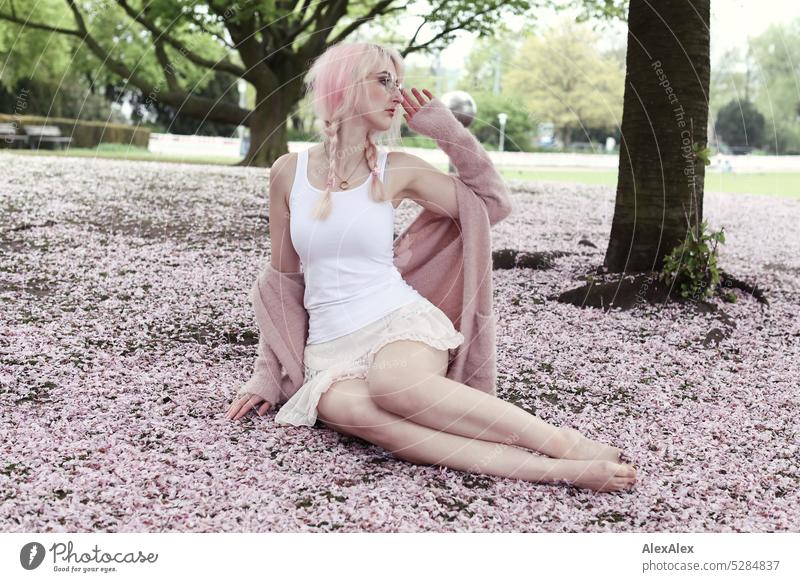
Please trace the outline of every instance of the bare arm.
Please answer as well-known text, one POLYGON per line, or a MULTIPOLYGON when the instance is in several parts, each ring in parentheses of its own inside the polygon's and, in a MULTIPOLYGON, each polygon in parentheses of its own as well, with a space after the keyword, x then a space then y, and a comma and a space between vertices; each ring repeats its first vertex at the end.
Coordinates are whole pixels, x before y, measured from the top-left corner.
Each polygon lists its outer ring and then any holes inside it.
MULTIPOLYGON (((403 90, 403 105, 406 111, 406 119, 410 128, 417 133, 432 137, 440 148, 446 153, 458 171, 458 176, 450 176, 454 186, 453 192, 457 202, 459 183, 463 184, 479 197, 486 208, 490 226, 506 218, 514 211, 508 188, 489 155, 474 135, 462 125, 444 103, 434 97, 427 89, 422 89, 429 101, 417 89, 412 87, 413 99, 407 91, 403 90)), ((451 204, 450 190, 445 188, 443 183, 437 184, 429 177, 422 183, 417 175, 417 190, 420 195, 443 210, 449 208, 448 215, 457 209, 457 205, 451 204)))
MULTIPOLYGON (((289 178, 292 174, 288 172, 290 154, 285 154, 276 160, 271 167, 269 175, 269 226, 271 246, 271 266, 280 272, 296 272, 300 270, 300 261, 291 241, 289 225, 288 190, 289 178)), ((226 418, 230 420, 238 420, 252 409, 256 409, 259 416, 263 416, 275 403, 268 400, 258 394, 243 392, 235 397, 226 414, 226 418)), ((260 368, 267 369, 268 364, 260 350, 256 362, 256 369, 260 368)))
POLYGON ((271 265, 277 270, 283 272, 300 272, 300 260, 292 243, 290 234, 289 209, 288 203, 289 187, 293 173, 289 172, 291 156, 296 158, 296 154, 284 154, 273 163, 269 175, 269 225, 271 248, 271 265))
POLYGON ((437 214, 448 216, 454 219, 458 219, 458 209, 456 197, 456 188, 452 177, 417 156, 403 152, 391 152, 391 167, 399 171, 403 199, 411 199, 423 207, 437 214))

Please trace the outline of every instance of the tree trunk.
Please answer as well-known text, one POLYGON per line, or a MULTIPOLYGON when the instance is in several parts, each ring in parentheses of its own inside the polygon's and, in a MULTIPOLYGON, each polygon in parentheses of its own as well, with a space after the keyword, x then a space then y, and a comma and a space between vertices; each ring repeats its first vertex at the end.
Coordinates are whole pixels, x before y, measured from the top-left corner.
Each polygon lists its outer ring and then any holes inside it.
POLYGON ((560 131, 560 135, 563 148, 567 148, 571 142, 571 133, 570 128, 566 127, 562 127, 560 131))
POLYGON ((654 4, 645 0, 631 0, 629 7, 629 28, 617 195, 610 240, 603 265, 610 272, 661 271, 664 256, 685 239, 689 228, 687 215, 692 228, 699 229, 703 213, 704 162, 696 157, 693 143, 700 149, 707 146, 708 98, 710 69, 709 42, 710 0, 692 0, 654 4))
POLYGON ((288 152, 287 127, 288 116, 293 104, 289 102, 291 95, 265 90, 256 90, 256 105, 250 117, 250 140, 248 152, 238 165, 247 166, 270 167, 277 158, 288 152))
POLYGON ((292 121, 292 125, 294 130, 298 132, 305 132, 305 128, 304 123, 302 118, 297 111, 289 115, 292 121))

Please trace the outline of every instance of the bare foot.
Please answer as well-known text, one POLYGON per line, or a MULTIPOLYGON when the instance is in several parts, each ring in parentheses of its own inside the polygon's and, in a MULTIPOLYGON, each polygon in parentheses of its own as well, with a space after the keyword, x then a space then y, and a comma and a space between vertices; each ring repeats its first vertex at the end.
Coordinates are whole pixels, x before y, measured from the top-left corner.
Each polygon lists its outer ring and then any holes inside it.
POLYGON ((630 465, 599 460, 590 461, 575 461, 575 466, 569 469, 565 481, 573 486, 604 492, 618 491, 632 488, 636 480, 636 470, 630 465))
POLYGON ((621 449, 588 438, 584 436, 578 431, 574 429, 566 427, 560 427, 567 434, 569 439, 574 441, 562 458, 574 460, 606 460, 617 464, 621 461, 620 457, 621 449))

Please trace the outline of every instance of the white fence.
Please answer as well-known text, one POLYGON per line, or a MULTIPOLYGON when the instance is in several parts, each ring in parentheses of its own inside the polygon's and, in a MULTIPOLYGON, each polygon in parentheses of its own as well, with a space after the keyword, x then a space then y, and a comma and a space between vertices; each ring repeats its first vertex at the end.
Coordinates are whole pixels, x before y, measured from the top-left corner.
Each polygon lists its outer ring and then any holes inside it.
POLYGON ((184 135, 157 133, 151 133, 148 147, 149 151, 156 153, 189 156, 218 156, 236 158, 240 158, 240 140, 237 136, 233 138, 191 135, 184 135))
MULTIPOLYGON (((618 166, 618 154, 552 153, 502 152, 489 151, 489 155, 495 164, 504 168, 558 168, 588 168, 602 170, 616 170, 618 166)), ((215 156, 240 158, 240 138, 233 138, 152 133, 150 137, 149 150, 156 153, 190 156, 215 156)), ((800 156, 727 156, 719 155, 712 158, 711 170, 730 171, 737 173, 766 172, 800 172, 800 156)), ((398 149, 418 156, 433 164, 446 165, 449 161, 443 150, 407 147, 398 149)), ((288 142, 289 151, 296 152, 312 146, 312 142, 288 142)))

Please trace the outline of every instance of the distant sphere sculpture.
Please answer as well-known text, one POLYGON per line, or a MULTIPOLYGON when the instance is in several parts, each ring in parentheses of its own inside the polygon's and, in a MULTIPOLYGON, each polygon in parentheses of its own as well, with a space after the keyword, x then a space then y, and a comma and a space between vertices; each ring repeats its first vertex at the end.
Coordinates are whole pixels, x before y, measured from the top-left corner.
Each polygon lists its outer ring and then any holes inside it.
POLYGON ((458 120, 464 127, 468 127, 472 122, 477 112, 477 106, 475 101, 469 94, 464 91, 457 90, 445 93, 439 98, 453 113, 458 120))

